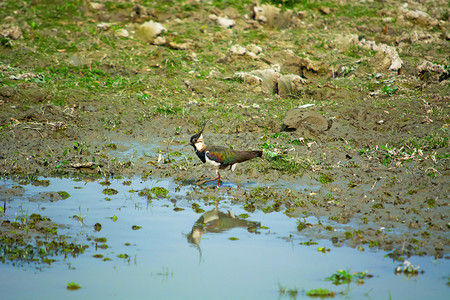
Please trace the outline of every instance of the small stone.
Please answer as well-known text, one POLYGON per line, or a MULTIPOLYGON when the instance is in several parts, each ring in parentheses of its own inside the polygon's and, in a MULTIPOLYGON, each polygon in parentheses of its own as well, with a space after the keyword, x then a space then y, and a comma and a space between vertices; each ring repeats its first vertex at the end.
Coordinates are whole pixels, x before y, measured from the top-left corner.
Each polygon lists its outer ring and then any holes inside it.
POLYGON ((233 55, 237 55, 241 56, 245 55, 247 51, 246 48, 243 47, 239 45, 233 45, 230 49, 230 53, 233 55))
POLYGON ((111 27, 111 25, 107 23, 101 23, 97 25, 97 29, 102 31, 106 31, 110 29, 111 27))
POLYGON ((118 29, 115 33, 116 37, 129 37, 129 32, 125 29, 118 29))
POLYGON ((103 3, 91 2, 90 1, 90 5, 93 10, 101 10, 105 9, 105 5, 103 3))
POLYGON ((331 11, 329 7, 323 7, 319 8, 320 13, 324 15, 327 15, 331 13, 331 11))
POLYGON ((254 44, 250 44, 248 45, 247 46, 247 50, 252 52, 256 54, 258 54, 262 52, 262 48, 254 44))
POLYGON ((235 21, 231 19, 222 17, 219 17, 213 14, 211 14, 210 16, 209 14, 209 19, 214 22, 221 27, 226 28, 231 28, 235 26, 235 21))

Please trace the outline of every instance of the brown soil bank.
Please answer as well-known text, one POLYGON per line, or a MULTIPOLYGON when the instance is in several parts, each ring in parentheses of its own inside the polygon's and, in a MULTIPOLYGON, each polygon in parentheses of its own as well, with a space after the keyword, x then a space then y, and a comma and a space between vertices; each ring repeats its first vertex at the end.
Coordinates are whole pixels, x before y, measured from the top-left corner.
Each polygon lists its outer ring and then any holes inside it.
POLYGON ((184 148, 190 137, 206 120, 211 120, 205 132, 206 142, 241 149, 265 149, 264 157, 241 165, 235 174, 223 173, 224 181, 236 183, 243 188, 214 190, 208 187, 200 192, 221 197, 224 191, 249 209, 282 210, 299 220, 299 230, 312 238, 329 238, 336 242, 394 250, 394 256, 415 254, 442 257, 449 253, 449 150, 449 9, 446 0, 420 2, 376 1, 366 3, 355 1, 298 3, 282 9, 268 5, 255 6, 246 0, 232 6, 184 1, 173 1, 150 5, 147 1, 122 2, 6 1, 0 4, 0 173, 4 175, 52 175, 72 173, 110 175, 171 177, 183 184, 193 184, 198 178, 213 176, 213 171, 201 165, 190 148, 184 148), (319 216, 323 222, 313 226, 302 221, 307 216, 319 216), (247 181, 257 182, 261 188, 245 188, 247 181))

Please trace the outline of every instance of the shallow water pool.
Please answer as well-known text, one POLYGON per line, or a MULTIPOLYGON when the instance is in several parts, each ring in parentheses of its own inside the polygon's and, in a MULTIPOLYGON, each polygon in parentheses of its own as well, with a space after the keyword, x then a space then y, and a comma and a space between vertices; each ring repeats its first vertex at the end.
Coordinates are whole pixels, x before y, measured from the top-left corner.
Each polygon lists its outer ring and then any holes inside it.
MULTIPOLYGON (((250 299, 310 298, 305 293, 313 289, 327 289, 336 293, 334 299, 448 299, 450 263, 446 259, 436 260, 431 257, 410 257, 409 261, 424 271, 416 276, 395 275, 394 269, 402 264, 386 257, 387 252, 371 250, 368 246, 364 251, 348 247, 335 247, 329 240, 315 240, 309 245, 299 243, 310 242, 297 229, 297 220, 277 212, 265 214, 262 210, 250 213, 226 198, 220 200, 217 206, 215 201, 205 201, 191 186, 179 186, 170 180, 112 179, 105 185, 104 179, 88 181, 71 178, 36 178, 46 183, 38 186, 3 178, 0 191, 7 205, 1 219, 21 221, 34 212, 47 217, 59 225, 58 234, 64 234, 77 243, 90 246, 77 257, 54 255, 55 262, 47 265, 39 262, 19 263, 6 259, 0 266, 0 285, 4 299, 250 299), (363 279, 364 283, 335 284, 325 279, 341 269, 357 272, 366 271, 374 277, 363 279), (64 200, 50 201, 47 197, 49 192, 66 191, 71 196, 64 200), (168 191, 168 195, 139 196, 139 191, 148 191, 155 187, 164 188, 157 191, 168 191), (74 292, 65 288, 68 282, 76 282, 82 287, 74 292), (117 195, 107 195, 102 192, 107 188, 117 190, 117 195), (13 195, 4 192, 15 188, 21 191, 13 195), (97 223, 101 224, 101 230, 97 232, 93 226, 97 223), (106 238, 106 242, 95 242, 94 238, 106 238), (330 251, 317 251, 322 247, 330 251)), ((317 222, 313 217, 308 222, 317 222)))

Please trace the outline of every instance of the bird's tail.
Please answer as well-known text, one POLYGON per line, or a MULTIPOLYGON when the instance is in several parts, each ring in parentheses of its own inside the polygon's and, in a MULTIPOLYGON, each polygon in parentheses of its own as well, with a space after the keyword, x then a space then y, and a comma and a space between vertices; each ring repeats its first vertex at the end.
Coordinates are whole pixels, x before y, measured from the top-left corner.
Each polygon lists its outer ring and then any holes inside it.
POLYGON ((238 160, 243 161, 244 161, 258 157, 261 157, 263 155, 263 151, 241 151, 240 159, 238 160))

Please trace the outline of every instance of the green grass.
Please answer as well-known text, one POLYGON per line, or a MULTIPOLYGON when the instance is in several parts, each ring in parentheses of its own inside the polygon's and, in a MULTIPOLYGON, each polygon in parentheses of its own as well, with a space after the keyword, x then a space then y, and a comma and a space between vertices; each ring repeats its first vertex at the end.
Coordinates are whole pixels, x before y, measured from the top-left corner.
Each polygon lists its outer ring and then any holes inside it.
POLYGON ((321 184, 325 184, 329 183, 334 182, 334 180, 332 176, 328 174, 324 174, 322 173, 319 178, 319 182, 323 183, 321 184))
MULTIPOLYGON (((263 157, 268 161, 268 165, 262 167, 262 171, 264 172, 270 169, 277 170, 284 173, 289 174, 295 174, 302 175, 303 171, 311 167, 311 162, 306 159, 296 159, 287 155, 283 154, 278 154, 269 150, 264 151, 263 157)), ((264 143, 262 146, 263 149, 270 149, 275 147, 268 143, 264 143)))
POLYGON ((449 133, 448 128, 443 127, 432 133, 422 138, 413 138, 409 140, 406 144, 412 147, 417 149, 428 150, 432 150, 442 148, 447 148, 449 145, 449 133))

